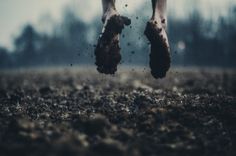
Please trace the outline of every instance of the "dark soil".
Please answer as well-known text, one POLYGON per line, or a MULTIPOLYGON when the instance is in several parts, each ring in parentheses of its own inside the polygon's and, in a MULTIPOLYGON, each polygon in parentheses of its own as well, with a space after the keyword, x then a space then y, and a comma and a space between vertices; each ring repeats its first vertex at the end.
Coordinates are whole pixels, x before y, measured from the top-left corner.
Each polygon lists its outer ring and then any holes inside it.
POLYGON ((191 156, 208 155, 236 155, 236 73, 231 71, 207 70, 181 70, 171 71, 165 80, 154 80, 149 73, 133 70, 124 71, 113 77, 102 76, 89 69, 82 71, 60 70, 9 72, 0 72, 0 156, 13 155, 45 156, 72 155, 97 155, 106 156, 123 155, 127 156, 170 155, 191 156))

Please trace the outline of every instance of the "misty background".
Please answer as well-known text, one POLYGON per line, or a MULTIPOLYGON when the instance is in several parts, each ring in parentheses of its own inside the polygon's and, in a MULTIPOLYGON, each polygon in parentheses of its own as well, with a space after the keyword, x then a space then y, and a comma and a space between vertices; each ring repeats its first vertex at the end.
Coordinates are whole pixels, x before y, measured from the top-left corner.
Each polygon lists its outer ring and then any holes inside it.
MULTIPOLYGON (((66 66, 86 64, 94 65, 94 51, 97 40, 102 28, 101 18, 102 12, 102 8, 100 0, 45 0, 38 1, 34 0, 23 0, 19 1, 13 0, 0 0, 0 68, 5 69, 24 67, 47 66, 54 66, 61 65, 66 66)), ((175 66, 203 66, 235 68, 236 64, 236 0, 221 0, 216 2, 215 0, 168 0, 168 32, 172 55, 172 64, 175 66)), ((151 0, 117 0, 117 9, 122 15, 126 15, 132 19, 132 25, 124 30, 121 36, 122 60, 122 64, 127 65, 141 65, 148 66, 149 60, 149 44, 143 33, 147 22, 151 16, 151 0)))

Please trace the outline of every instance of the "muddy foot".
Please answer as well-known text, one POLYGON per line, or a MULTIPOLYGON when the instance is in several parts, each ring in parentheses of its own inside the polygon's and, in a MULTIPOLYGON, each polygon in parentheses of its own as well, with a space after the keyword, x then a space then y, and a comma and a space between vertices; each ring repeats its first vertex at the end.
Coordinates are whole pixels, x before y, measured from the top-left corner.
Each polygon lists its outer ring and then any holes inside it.
POLYGON ((162 26, 158 26, 158 23, 152 20, 148 22, 144 33, 147 37, 151 44, 150 62, 151 74, 152 74, 154 78, 163 78, 166 76, 166 72, 169 70, 171 61, 170 54, 170 50, 167 37, 165 30, 162 26))
POLYGON ((122 31, 125 25, 130 25, 131 23, 130 19, 126 17, 121 16, 117 15, 114 15, 108 20, 106 25, 104 31, 98 40, 98 43, 95 50, 96 61, 95 64, 97 65, 97 69, 100 73, 109 74, 114 74, 117 70, 117 65, 120 63, 121 59, 119 40, 119 35, 122 31))

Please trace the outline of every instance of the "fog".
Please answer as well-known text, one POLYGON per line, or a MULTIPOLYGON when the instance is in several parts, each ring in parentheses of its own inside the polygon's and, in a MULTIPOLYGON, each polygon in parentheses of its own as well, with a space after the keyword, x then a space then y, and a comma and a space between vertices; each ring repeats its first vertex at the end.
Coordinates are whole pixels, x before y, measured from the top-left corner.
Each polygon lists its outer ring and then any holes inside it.
MULTIPOLYGON (((0 6, 0 45, 8 48, 12 48, 12 41, 17 34, 19 33, 19 29, 26 23, 30 23, 37 27, 37 29, 46 31, 50 31, 52 26, 50 23, 46 25, 43 21, 42 17, 47 17, 51 19, 51 23, 61 20, 63 13, 63 9, 68 5, 73 6, 73 10, 77 12, 81 20, 87 23, 92 22, 93 19, 101 15, 101 4, 100 0, 39 0, 0 0, 1 5, 0 6)), ((197 7, 200 8, 201 12, 205 18, 209 18, 218 19, 216 18, 222 15, 227 15, 228 7, 236 4, 236 0, 221 0, 217 1, 213 0, 168 0, 168 13, 175 18, 186 18, 191 11, 197 7)), ((116 5, 118 10, 123 14, 133 15, 134 13, 139 7, 144 5, 148 8, 150 8, 151 0, 118 0, 116 5), (124 7, 128 3, 128 8, 124 7)))
MULTIPOLYGON (((18 1, 14 0, 8 1, 1 0, 0 11, 0 66, 6 68, 13 68, 22 66, 61 65, 65 65, 86 63, 93 64, 94 60, 93 51, 102 26, 101 20, 102 8, 100 0, 43 0, 39 1, 33 0, 24 0, 18 1)), ((236 0, 224 0, 219 1, 209 0, 168 0, 168 16, 169 20, 168 31, 171 47, 173 59, 173 65, 179 65, 184 66, 188 65, 209 66, 234 67, 235 46, 234 43, 236 31, 235 23, 236 7, 236 0)), ((129 17, 132 19, 132 29, 126 28, 123 33, 125 37, 121 42, 122 51, 124 64, 138 64, 147 65, 149 49, 148 42, 143 34, 146 22, 151 16, 151 0, 117 0, 117 8, 120 13, 129 17), (128 7, 124 7, 127 3, 128 7), (136 17, 139 17, 137 21, 136 17)))

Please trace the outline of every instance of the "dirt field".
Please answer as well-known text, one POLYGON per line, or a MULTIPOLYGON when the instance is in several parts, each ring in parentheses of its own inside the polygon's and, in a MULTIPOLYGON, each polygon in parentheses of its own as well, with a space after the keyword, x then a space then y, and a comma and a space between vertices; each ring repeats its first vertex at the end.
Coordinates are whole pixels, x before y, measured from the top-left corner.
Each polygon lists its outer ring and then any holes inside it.
POLYGON ((194 155, 198 156, 207 155, 236 155, 236 71, 206 70, 180 69, 172 70, 164 80, 154 80, 147 71, 129 69, 119 73, 115 76, 103 76, 88 68, 83 70, 31 70, 18 72, 14 71, 0 73, 0 156, 8 155, 51 156, 65 155, 70 156, 79 155, 121 156, 176 155, 185 156, 194 155))

